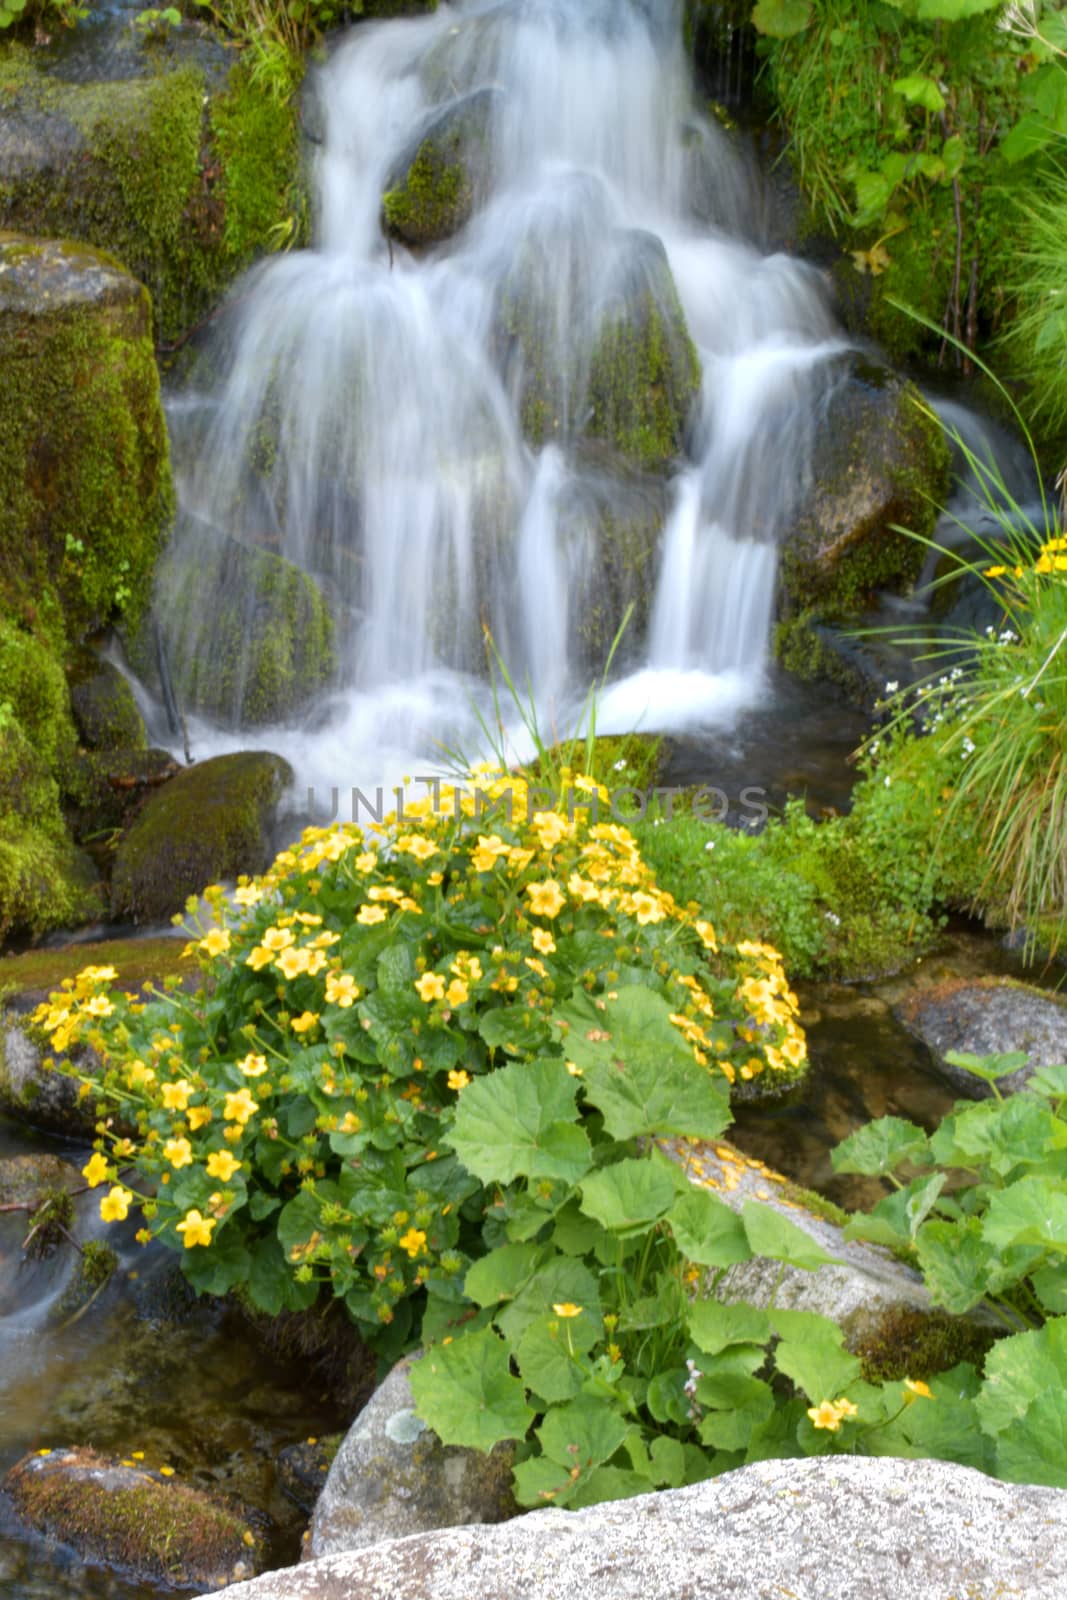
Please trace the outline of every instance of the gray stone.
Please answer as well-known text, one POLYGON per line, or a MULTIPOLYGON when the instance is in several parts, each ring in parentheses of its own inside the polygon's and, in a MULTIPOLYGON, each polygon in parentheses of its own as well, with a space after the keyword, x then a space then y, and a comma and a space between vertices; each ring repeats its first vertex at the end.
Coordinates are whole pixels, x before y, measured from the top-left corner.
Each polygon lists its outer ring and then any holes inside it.
MULTIPOLYGON (((44 1059, 66 1060, 48 1052, 28 1030, 26 1017, 12 1008, 0 1013, 0 1111, 41 1128, 61 1133, 67 1137, 92 1136, 97 1118, 95 1103, 90 1097, 80 1098, 78 1082, 54 1068, 45 1068, 44 1059)), ((70 1058, 80 1071, 91 1072, 99 1070, 99 1060, 91 1049, 78 1047, 70 1058)))
POLYGON ((793 1600, 1057 1600, 1067 1597, 1062 1547, 1067 1536, 1067 1495, 1056 1489, 1001 1483, 965 1467, 935 1461, 826 1457, 753 1464, 698 1485, 578 1511, 542 1510, 498 1527, 475 1527, 418 1535, 271 1574, 228 1591, 231 1600, 509 1600, 793 1600))
POLYGON ((977 981, 953 980, 919 991, 897 1007, 897 1016, 927 1047, 939 1071, 961 1095, 974 1099, 988 1098, 994 1092, 990 1084, 946 1060, 949 1051, 982 1056, 1026 1051, 1029 1062, 996 1083, 1000 1094, 1018 1091, 1038 1067, 1067 1063, 1067 1004, 1056 995, 1008 980, 990 979, 977 981))
POLYGON ((512 1445, 501 1445, 488 1455, 467 1448, 445 1447, 416 1414, 409 1379, 411 1357, 397 1365, 360 1414, 335 1457, 312 1520, 308 1553, 312 1559, 436 1529, 472 1523, 496 1523, 516 1514, 511 1491, 512 1445))

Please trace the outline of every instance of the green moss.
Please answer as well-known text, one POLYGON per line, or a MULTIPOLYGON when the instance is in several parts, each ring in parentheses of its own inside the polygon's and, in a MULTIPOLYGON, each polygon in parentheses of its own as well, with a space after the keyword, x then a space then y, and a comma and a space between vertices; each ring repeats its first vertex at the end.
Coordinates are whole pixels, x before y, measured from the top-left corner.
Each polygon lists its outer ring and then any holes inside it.
POLYGON ((183 940, 172 936, 81 944, 65 948, 39 949, 0 958, 0 997, 30 992, 50 993, 59 989, 64 978, 71 977, 87 965, 114 965, 125 988, 136 989, 149 981, 157 983, 172 975, 188 978, 191 972, 191 962, 182 959, 183 940))
POLYGON ((671 284, 669 304, 664 305, 649 291, 626 309, 626 315, 609 318, 602 330, 592 357, 588 395, 591 412, 588 434, 609 442, 631 463, 643 471, 664 471, 681 453, 689 414, 700 389, 700 365, 686 326, 679 302, 671 284))
POLYGON ((146 729, 128 681, 113 663, 95 656, 92 652, 85 652, 77 661, 68 676, 73 711, 83 741, 92 750, 145 751, 147 744, 146 729))
POLYGON ((166 345, 178 342, 209 310, 232 279, 259 253, 299 239, 305 226, 295 105, 277 100, 256 84, 240 62, 232 71, 225 91, 214 92, 201 68, 191 64, 139 78, 104 83, 74 84, 37 74, 26 52, 10 49, 0 60, 0 97, 47 129, 68 129, 74 155, 56 132, 56 155, 0 181, 0 204, 9 224, 33 235, 75 237, 113 252, 152 292, 157 337, 166 345))
POLYGON ((388 231, 408 243, 422 245, 438 242, 454 233, 470 215, 471 189, 464 168, 459 161, 447 159, 438 144, 428 140, 423 142, 401 185, 386 192, 382 200, 383 217, 388 231))
POLYGON ((97 913, 101 907, 92 867, 68 839, 60 809, 58 787, 45 762, 10 711, 0 726, 0 940, 15 929, 35 935, 97 913))
POLYGON ((901 1308, 884 1314, 874 1327, 866 1330, 855 1345, 854 1352, 861 1360, 863 1381, 878 1384, 910 1379, 925 1380, 964 1361, 980 1367, 996 1336, 991 1330, 937 1311, 927 1312, 901 1308))
POLYGON ((861 672, 853 667, 820 636, 815 620, 808 611, 776 623, 774 628, 772 646, 774 656, 786 670, 805 681, 821 681, 835 683, 851 700, 862 702, 867 698, 867 684, 861 672))
POLYGON ((207 884, 262 870, 270 856, 269 830, 278 799, 292 775, 285 761, 268 753, 252 752, 215 758, 182 772, 163 787, 136 819, 116 852, 112 883, 112 904, 116 915, 131 914, 142 920, 160 920, 181 909, 190 894, 198 893, 207 884))

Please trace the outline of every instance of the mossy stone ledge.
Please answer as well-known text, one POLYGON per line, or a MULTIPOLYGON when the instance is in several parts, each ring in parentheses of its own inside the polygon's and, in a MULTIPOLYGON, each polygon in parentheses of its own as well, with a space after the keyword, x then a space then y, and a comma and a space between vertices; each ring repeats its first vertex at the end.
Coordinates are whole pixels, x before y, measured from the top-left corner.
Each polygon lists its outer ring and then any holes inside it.
POLYGON ((245 752, 212 758, 177 775, 152 797, 119 843, 112 876, 112 910, 116 916, 130 916, 143 921, 161 921, 183 908, 186 899, 211 883, 264 870, 271 856, 271 832, 280 798, 293 775, 286 761, 267 752, 245 752))

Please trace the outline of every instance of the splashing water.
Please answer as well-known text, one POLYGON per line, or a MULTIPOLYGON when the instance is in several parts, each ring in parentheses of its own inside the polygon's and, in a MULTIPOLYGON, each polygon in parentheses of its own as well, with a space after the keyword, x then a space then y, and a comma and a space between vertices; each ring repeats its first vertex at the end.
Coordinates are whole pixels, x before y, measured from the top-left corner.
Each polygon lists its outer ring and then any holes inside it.
MULTIPOLYGON (((234 539, 281 554, 318 580, 343 626, 339 682, 307 726, 259 729, 255 740, 290 757, 300 786, 389 781, 443 744, 473 750, 487 626, 518 684, 529 684, 543 730, 568 733, 628 604, 635 611, 597 717, 605 732, 723 725, 759 696, 773 601, 777 537, 808 483, 811 417, 842 345, 814 270, 754 246, 760 197, 730 138, 696 109, 682 46, 680 0, 458 0, 425 19, 361 26, 338 49, 314 86, 322 136, 315 162, 315 248, 261 263, 234 295, 209 361, 220 382, 186 391, 171 407, 181 508, 171 584, 196 552, 234 539), (435 119, 457 109, 484 118, 487 154, 472 175, 473 215, 447 243, 417 255, 383 239, 380 198, 435 119), (603 349, 626 353, 634 326, 653 318, 664 360, 657 377, 686 417, 669 469, 624 459, 603 428, 603 349)), ((213 620, 187 617, 168 642, 176 659, 211 658, 213 620)), ((192 721, 198 755, 251 742, 192 721)), ((168 618, 166 579, 158 611, 168 618)))

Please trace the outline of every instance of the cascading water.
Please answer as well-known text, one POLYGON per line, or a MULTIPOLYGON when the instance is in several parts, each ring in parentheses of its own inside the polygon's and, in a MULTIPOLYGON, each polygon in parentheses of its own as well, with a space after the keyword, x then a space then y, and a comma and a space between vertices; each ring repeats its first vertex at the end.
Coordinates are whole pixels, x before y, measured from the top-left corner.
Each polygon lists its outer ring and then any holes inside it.
MULTIPOLYGON (((784 255, 765 256, 754 241, 758 203, 745 165, 722 130, 696 110, 682 46, 680 0, 457 0, 428 18, 362 27, 337 50, 316 84, 322 134, 315 169, 315 248, 265 262, 238 289, 204 369, 222 378, 187 390, 171 408, 181 516, 158 610, 174 659, 213 667, 213 617, 170 606, 185 563, 209 558, 232 541, 269 548, 316 578, 343 624, 339 680, 310 726, 260 729, 257 738, 290 757, 301 785, 384 781, 433 755, 435 740, 472 750, 486 626, 519 683, 530 683, 543 728, 566 731, 629 603, 635 611, 617 660, 625 674, 602 699, 600 727, 653 729, 721 723, 759 695, 774 590, 777 536, 807 484, 810 420, 843 346, 815 271, 784 255), (436 117, 481 116, 485 146, 471 178, 472 216, 446 243, 416 256, 382 236, 382 192, 436 117), (643 384, 662 414, 682 419, 666 448, 628 414, 623 387, 643 384)), ((193 723, 198 754, 233 745, 233 736, 193 723)))

